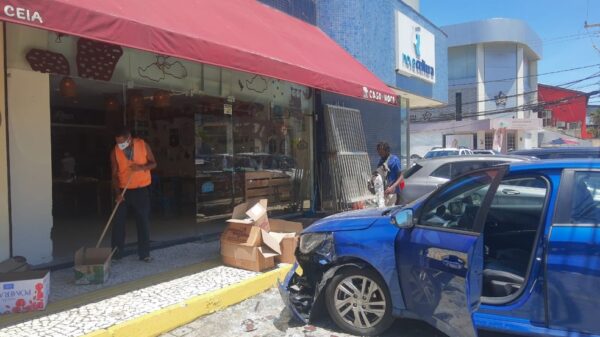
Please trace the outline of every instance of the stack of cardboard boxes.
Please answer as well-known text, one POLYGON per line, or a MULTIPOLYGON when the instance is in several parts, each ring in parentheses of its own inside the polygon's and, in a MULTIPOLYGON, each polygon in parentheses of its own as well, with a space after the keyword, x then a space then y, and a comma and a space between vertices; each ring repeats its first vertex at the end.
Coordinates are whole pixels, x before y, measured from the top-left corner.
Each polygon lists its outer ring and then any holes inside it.
POLYGON ((253 271, 260 271, 274 267, 276 263, 295 263, 294 253, 298 242, 298 236, 303 228, 301 223, 294 222, 277 219, 268 219, 267 212, 267 199, 262 199, 255 202, 251 201, 235 206, 231 220, 227 221, 228 225, 221 237, 221 255, 224 264, 231 266, 253 271))

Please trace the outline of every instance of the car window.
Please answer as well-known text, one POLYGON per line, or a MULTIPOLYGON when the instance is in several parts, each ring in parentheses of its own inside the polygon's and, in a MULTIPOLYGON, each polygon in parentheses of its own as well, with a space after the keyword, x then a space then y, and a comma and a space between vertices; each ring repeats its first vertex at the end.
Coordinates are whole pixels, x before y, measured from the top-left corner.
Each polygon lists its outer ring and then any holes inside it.
POLYGON ((410 177, 422 168, 422 166, 418 164, 415 164, 403 172, 403 177, 406 179, 410 178, 410 177))
MULTIPOLYGON (((527 208, 528 212, 526 214, 528 218, 537 213, 537 220, 533 221, 536 226, 544 206, 547 190, 547 185, 546 180, 541 177, 531 177, 515 178, 509 177, 502 180, 498 188, 495 196, 492 202, 492 206, 505 206, 510 205, 514 206, 516 210, 527 208)), ((521 214, 522 221, 526 216, 521 214)), ((511 211, 511 209, 503 209, 507 211, 511 211)))
POLYGON ((448 163, 442 165, 432 172, 430 176, 440 178, 446 179, 450 179, 450 163, 448 163))
POLYGON ((425 158, 446 157, 445 156, 459 155, 459 151, 457 150, 445 150, 441 151, 431 151, 427 153, 424 157, 425 158))
POLYGON ((571 209, 571 222, 577 224, 577 223, 592 224, 600 224, 600 172, 576 172, 574 181, 572 202, 571 209))
POLYGON ((498 170, 488 170, 483 172, 477 172, 461 178, 448 185, 429 199, 423 209, 420 224, 426 226, 437 227, 462 230, 467 231, 473 231, 477 214, 484 198, 493 180, 498 172, 498 170))
POLYGON ((504 162, 498 161, 463 161, 451 163, 450 168, 450 178, 454 178, 472 171, 489 167, 503 163, 504 162))

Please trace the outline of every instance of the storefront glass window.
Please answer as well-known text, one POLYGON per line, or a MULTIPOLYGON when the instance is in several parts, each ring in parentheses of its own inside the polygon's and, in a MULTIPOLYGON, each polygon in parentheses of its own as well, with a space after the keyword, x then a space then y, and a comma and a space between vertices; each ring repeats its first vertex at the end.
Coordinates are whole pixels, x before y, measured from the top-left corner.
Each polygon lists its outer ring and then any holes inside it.
POLYGON ((51 133, 54 224, 55 228, 63 226, 65 233, 74 222, 74 210, 84 216, 94 217, 100 224, 112 206, 110 187, 110 167, 109 154, 114 146, 113 131, 123 124, 131 128, 135 136, 143 138, 153 150, 158 166, 152 175, 153 226, 160 227, 156 232, 166 233, 162 239, 198 235, 198 223, 213 222, 223 224, 222 218, 229 217, 234 206, 246 200, 267 197, 273 217, 279 212, 296 212, 310 207, 313 161, 313 90, 303 86, 257 75, 224 69, 118 46, 113 46, 9 23, 10 30, 7 53, 7 68, 31 71, 48 68, 48 76, 41 76, 50 94, 51 133), (55 67, 57 58, 62 67, 55 67))

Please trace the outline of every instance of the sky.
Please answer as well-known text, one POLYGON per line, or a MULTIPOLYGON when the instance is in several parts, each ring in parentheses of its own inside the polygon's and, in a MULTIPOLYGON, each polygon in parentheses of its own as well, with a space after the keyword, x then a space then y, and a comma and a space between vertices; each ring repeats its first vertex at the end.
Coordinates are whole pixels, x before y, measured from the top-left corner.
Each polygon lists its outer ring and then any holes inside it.
MULTIPOLYGON (((447 25, 490 18, 501 17, 520 19, 526 21, 540 37, 543 43, 543 57, 538 63, 538 70, 539 74, 589 65, 600 64, 600 27, 585 29, 584 22, 600 24, 600 0, 421 0, 420 7, 420 13, 439 27, 447 25)), ((543 84, 558 85, 590 76, 600 71, 600 65, 592 68, 539 76, 538 82, 543 84)), ((570 88, 587 92, 600 89, 600 78, 596 77, 573 85, 570 88)), ((596 97, 589 103, 600 104, 600 98, 596 97)))

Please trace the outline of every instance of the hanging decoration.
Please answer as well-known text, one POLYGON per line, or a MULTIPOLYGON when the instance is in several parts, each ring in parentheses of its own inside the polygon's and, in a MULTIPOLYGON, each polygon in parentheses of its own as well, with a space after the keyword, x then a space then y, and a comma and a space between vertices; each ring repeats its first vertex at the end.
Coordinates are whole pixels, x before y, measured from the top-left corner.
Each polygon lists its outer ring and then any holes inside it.
POLYGON ((131 89, 133 90, 128 90, 127 95, 128 93, 127 100, 128 104, 130 108, 134 111, 138 110, 143 109, 144 101, 143 103, 144 99, 143 93, 141 90, 137 90, 131 89))
POLYGON ((59 85, 59 89, 60 93, 61 96, 67 98, 72 98, 76 97, 76 85, 75 81, 71 78, 67 76, 65 76, 61 81, 59 85))
POLYGON ((164 108, 169 106, 170 104, 170 93, 164 90, 158 90, 154 93, 153 98, 154 106, 158 108, 164 108))
POLYGON ((305 92, 303 89, 303 94, 305 99, 308 100, 310 100, 312 97, 313 93, 313 89, 309 87, 305 89, 307 90, 305 92))
MULTIPOLYGON (((263 77, 258 75, 254 75, 250 80, 246 80, 245 82, 246 86, 247 89, 258 93, 264 93, 268 88, 268 81, 263 77)), ((243 84, 239 83, 237 84, 243 87, 243 84)))
POLYGON ((290 89, 290 96, 289 103, 288 103, 291 114, 296 115, 297 115, 301 114, 301 103, 302 91, 303 90, 292 87, 290 89))
POLYGON ((108 112, 115 112, 119 111, 120 103, 118 99, 112 94, 110 94, 105 97, 105 110, 108 112))
POLYGON ((156 55, 156 61, 147 66, 143 67, 138 67, 138 72, 139 76, 155 82, 159 82, 163 80, 168 76, 172 77, 176 79, 181 79, 186 78, 188 74, 187 70, 181 61, 177 61, 169 62, 170 57, 158 55, 156 55))
POLYGON ((123 50, 120 46, 112 45, 101 42, 80 38, 77 43, 77 54, 76 58, 79 77, 97 80, 109 81, 112 77, 114 71, 119 60, 123 54, 123 50))
POLYGON ((70 67, 68 61, 65 56, 59 53, 55 53, 47 50, 35 49, 31 49, 26 55, 26 59, 33 70, 44 73, 50 73, 63 75, 68 76, 70 73, 70 67))

